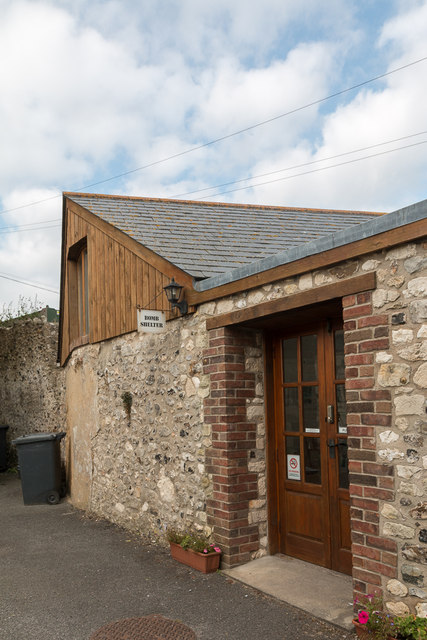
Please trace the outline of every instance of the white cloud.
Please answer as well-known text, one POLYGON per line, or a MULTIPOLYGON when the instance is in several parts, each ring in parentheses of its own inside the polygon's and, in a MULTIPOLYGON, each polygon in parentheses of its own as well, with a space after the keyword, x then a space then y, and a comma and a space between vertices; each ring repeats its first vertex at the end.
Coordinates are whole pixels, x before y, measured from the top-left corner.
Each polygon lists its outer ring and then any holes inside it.
MULTIPOLYGON (((36 200, 60 190, 73 189, 165 158, 324 97, 375 74, 425 55, 426 2, 405 0, 396 6, 387 2, 387 21, 378 6, 345 0, 320 3, 315 0, 243 0, 204 2, 197 0, 160 0, 138 3, 126 0, 1 0, 0 57, 8 63, 0 66, 0 140, 0 199, 3 209, 36 200)), ((99 185, 90 190, 162 197, 322 158, 426 129, 425 62, 340 99, 314 106, 249 132, 118 180, 99 185)), ((425 150, 421 147, 348 166, 225 195, 217 199, 316 207, 394 209, 424 197, 425 150)), ((59 229, 0 235, 0 271, 58 287, 59 229)), ((44 205, 0 217, 0 225, 60 217, 60 203, 51 200, 44 205)), ((17 287, 0 280, 0 305, 16 297, 17 287)))

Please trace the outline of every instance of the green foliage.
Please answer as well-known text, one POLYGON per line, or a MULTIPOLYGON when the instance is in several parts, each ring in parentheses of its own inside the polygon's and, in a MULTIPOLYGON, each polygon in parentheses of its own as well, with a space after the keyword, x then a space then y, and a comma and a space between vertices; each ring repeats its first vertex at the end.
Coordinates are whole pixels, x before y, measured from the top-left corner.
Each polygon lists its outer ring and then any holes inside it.
POLYGON ((132 394, 129 392, 124 392, 121 397, 123 404, 124 408, 129 419, 130 419, 131 415, 131 411, 133 400, 132 394))
POLYGON ((196 552, 208 554, 220 551, 219 547, 209 541, 207 537, 197 532, 179 532, 174 529, 168 529, 166 536, 168 541, 180 545, 183 549, 196 551, 196 552))
POLYGON ((398 640, 427 640, 427 619, 418 617, 414 615, 409 615, 401 617, 396 617, 394 621, 398 640))
POLYGON ((0 312, 0 324, 8 324, 17 319, 25 316, 30 317, 35 316, 45 305, 39 301, 36 294, 34 299, 20 295, 15 307, 12 302, 9 305, 3 304, 3 308, 0 312))

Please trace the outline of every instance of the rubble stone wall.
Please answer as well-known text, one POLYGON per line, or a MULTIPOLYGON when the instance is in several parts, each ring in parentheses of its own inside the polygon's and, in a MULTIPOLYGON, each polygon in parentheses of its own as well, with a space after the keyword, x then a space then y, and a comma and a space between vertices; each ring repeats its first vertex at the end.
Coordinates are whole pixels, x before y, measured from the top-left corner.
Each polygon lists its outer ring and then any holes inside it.
POLYGON ((207 340, 204 324, 197 315, 177 319, 168 323, 166 332, 161 334, 133 333, 99 344, 82 347, 74 351, 66 367, 69 468, 71 497, 74 504, 155 540, 162 540, 167 527, 183 529, 193 526, 210 534, 206 516, 206 501, 211 493, 211 479, 205 468, 205 449, 211 444, 211 428, 204 424, 203 399, 209 392, 206 376, 202 373, 202 352, 207 340))
POLYGON ((10 425, 7 434, 8 442, 23 435, 36 432, 55 432, 64 430, 65 418, 64 391, 64 372, 57 364, 58 323, 49 323, 41 316, 13 320, 0 326, 0 424, 10 425))

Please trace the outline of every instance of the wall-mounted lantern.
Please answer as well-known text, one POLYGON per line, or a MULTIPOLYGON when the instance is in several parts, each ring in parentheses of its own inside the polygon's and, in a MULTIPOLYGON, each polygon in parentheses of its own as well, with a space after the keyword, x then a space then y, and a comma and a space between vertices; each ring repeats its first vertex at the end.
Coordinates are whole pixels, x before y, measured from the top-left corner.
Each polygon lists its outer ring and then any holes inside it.
POLYGON ((170 284, 164 287, 165 292, 172 309, 178 308, 182 316, 188 313, 188 305, 186 300, 179 301, 183 287, 183 286, 175 282, 173 277, 170 284))

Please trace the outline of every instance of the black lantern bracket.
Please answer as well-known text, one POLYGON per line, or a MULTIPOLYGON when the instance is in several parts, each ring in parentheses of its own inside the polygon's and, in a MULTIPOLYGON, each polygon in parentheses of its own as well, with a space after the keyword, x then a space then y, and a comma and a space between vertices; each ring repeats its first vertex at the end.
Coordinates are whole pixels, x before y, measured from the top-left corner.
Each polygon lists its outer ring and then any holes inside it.
POLYGON ((180 312, 181 315, 186 315, 188 311, 188 302, 184 299, 180 301, 181 293, 184 287, 176 282, 173 277, 170 284, 165 286, 164 289, 165 292, 172 309, 177 308, 180 312))

